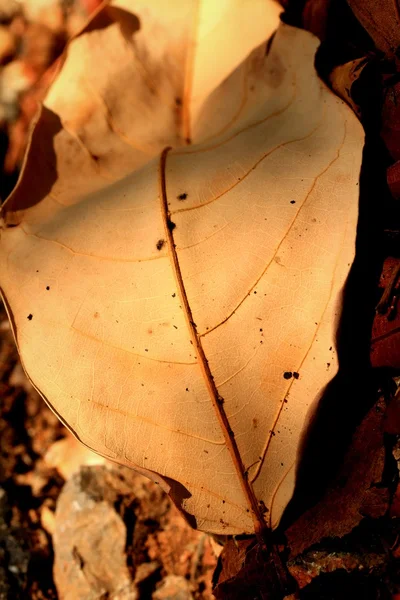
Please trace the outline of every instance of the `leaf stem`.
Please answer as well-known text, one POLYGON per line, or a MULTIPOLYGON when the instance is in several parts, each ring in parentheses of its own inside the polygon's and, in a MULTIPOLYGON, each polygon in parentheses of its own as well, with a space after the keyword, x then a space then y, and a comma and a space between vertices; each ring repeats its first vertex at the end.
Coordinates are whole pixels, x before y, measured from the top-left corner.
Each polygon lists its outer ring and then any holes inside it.
POLYGON ((160 159, 159 174, 161 207, 165 229, 165 233, 180 297, 194 348, 196 349, 199 365, 202 371, 207 388, 224 436, 225 442, 233 463, 245 497, 252 515, 256 535, 265 542, 267 538, 266 534, 268 529, 264 519, 262 510, 258 503, 244 465, 242 461, 234 433, 230 426, 228 418, 224 409, 224 401, 218 391, 198 333, 186 292, 177 254, 173 234, 174 227, 171 221, 171 217, 168 207, 165 172, 167 156, 172 147, 168 147, 163 150, 160 159))

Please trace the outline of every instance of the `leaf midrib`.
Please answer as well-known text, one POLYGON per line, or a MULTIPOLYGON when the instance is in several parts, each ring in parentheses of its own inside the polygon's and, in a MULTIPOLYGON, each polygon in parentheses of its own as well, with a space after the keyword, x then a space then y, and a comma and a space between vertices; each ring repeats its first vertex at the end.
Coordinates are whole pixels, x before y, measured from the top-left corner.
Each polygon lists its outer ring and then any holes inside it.
POLYGON ((231 458, 241 487, 253 518, 255 533, 260 534, 267 528, 251 484, 248 479, 245 467, 242 461, 237 443, 224 408, 224 401, 218 391, 195 324, 186 291, 173 237, 167 198, 165 173, 167 156, 172 147, 166 147, 160 156, 159 171, 159 180, 161 209, 168 249, 180 298, 190 334, 196 353, 197 358, 207 389, 224 437, 226 446, 231 458))

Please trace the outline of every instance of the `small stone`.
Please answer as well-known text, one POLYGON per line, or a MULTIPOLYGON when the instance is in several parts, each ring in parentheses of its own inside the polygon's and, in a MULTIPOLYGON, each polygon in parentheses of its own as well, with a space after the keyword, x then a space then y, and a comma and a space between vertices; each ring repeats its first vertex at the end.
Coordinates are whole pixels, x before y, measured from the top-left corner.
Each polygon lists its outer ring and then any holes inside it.
POLYGON ((160 569, 160 564, 156 561, 152 561, 139 564, 137 567, 135 575, 135 583, 137 584, 141 583, 153 575, 156 571, 160 569))
POLYGON ((163 580, 157 590, 152 594, 152 600, 193 600, 193 597, 190 583, 183 576, 167 575, 163 580))
POLYGON ((104 467, 83 467, 73 475, 65 485, 59 497, 56 509, 53 540, 55 553, 54 570, 54 578, 60 600, 97 600, 103 597, 111 597, 116 600, 135 600, 139 597, 136 587, 132 581, 126 560, 125 547, 127 536, 126 525, 116 509, 115 504, 118 496, 125 491, 118 488, 118 477, 104 467))

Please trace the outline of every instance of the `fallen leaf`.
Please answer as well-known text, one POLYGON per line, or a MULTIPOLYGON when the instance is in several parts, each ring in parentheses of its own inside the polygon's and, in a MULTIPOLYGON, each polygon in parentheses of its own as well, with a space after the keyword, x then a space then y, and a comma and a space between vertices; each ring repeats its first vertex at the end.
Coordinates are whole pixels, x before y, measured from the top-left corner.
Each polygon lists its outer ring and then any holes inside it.
MULTIPOLYGON (((166 4, 161 0, 149 3, 145 0, 120 0, 96 13, 88 25, 67 47, 62 70, 47 97, 31 141, 31 150, 25 166, 25 181, 36 177, 41 154, 51 146, 57 156, 57 175, 51 173, 53 166, 48 165, 46 181, 59 204, 75 203, 80 196, 100 188, 144 165, 167 146, 179 146, 211 136, 230 127, 240 114, 249 91, 247 70, 251 69, 251 61, 246 61, 236 75, 223 86, 220 103, 212 102, 209 110, 204 109, 204 100, 250 52, 271 35, 277 26, 281 8, 272 0, 251 0, 251 4, 238 0, 233 1, 234 11, 222 4, 218 12, 210 2, 200 2, 198 15, 195 10, 196 2, 192 0, 184 5, 178 0, 166 4), (230 42, 234 51, 228 53, 223 51, 225 44, 230 42), (189 36, 192 29, 197 29, 196 37, 189 36), (214 55, 221 55, 221 60, 214 62, 214 55), (222 101, 226 102, 221 114, 222 101), (211 60, 214 68, 208 68, 211 60)), ((12 195, 9 200, 10 210, 14 201, 12 195)), ((22 181, 19 195, 24 195, 22 181)), ((30 202, 34 202, 30 185, 30 202)))
POLYGON ((389 152, 394 160, 397 161, 400 159, 400 111, 399 107, 400 97, 400 83, 397 82, 398 75, 393 73, 384 77, 384 90, 382 110, 382 118, 381 135, 389 152))
POLYGON ((328 17, 331 7, 331 0, 306 0, 302 13, 302 21, 304 28, 314 34, 322 41, 325 39, 327 30, 328 17))
POLYGON ((361 117, 361 109, 358 103, 354 101, 353 96, 352 87, 355 81, 357 81, 363 70, 368 64, 369 60, 365 57, 361 57, 353 60, 334 68, 330 74, 329 79, 333 89, 341 98, 347 102, 358 116, 361 117))
POLYGON ((370 515, 374 518, 381 516, 387 511, 389 498, 388 490, 378 491, 375 485, 381 482, 385 459, 385 449, 383 444, 385 407, 382 398, 369 412, 360 425, 357 430, 342 466, 335 480, 321 500, 313 507, 307 511, 292 525, 285 532, 291 552, 291 557, 295 557, 324 538, 335 537, 343 537, 359 524, 364 515, 370 515))
POLYGON ((379 8, 375 0, 347 0, 348 3, 357 19, 369 34, 373 40, 377 48, 383 52, 390 58, 394 57, 400 44, 400 16, 399 7, 397 1, 389 0, 380 0, 379 8))
POLYGON ((400 200, 400 160, 399 160, 387 169, 387 182, 392 195, 396 200, 400 200))
POLYGON ((400 312, 399 307, 400 283, 400 279, 398 271, 400 267, 400 260, 393 257, 388 257, 384 263, 380 279, 379 286, 382 296, 384 293, 384 307, 381 303, 382 309, 377 310, 374 318, 371 339, 371 362, 373 367, 388 367, 397 370, 400 366, 400 312))
POLYGON ((223 600, 240 600, 244 598, 261 598, 265 600, 277 600, 286 596, 295 586, 290 576, 282 564, 280 558, 275 549, 271 552, 267 552, 265 548, 261 547, 254 537, 249 539, 229 539, 225 545, 215 572, 218 578, 213 591, 215 598, 223 600))
POLYGON ((104 7, 70 47, 64 65, 46 100, 35 128, 19 185, 4 207, 0 251, 0 283, 24 367, 31 381, 63 421, 82 442, 104 456, 139 470, 164 486, 191 524, 205 531, 226 534, 259 532, 266 523, 275 528, 293 491, 300 438, 323 390, 338 370, 335 342, 342 290, 353 260, 358 206, 358 180, 364 132, 353 113, 318 79, 313 65, 317 41, 310 33, 282 25, 269 45, 279 10, 275 3, 236 1, 219 7, 204 1, 194 21, 192 5, 127 2, 104 7))
POLYGON ((383 553, 373 552, 347 552, 319 550, 312 550, 289 564, 289 570, 291 574, 297 581, 300 589, 306 586, 316 577, 323 573, 331 573, 339 569, 344 570, 349 573, 355 571, 365 571, 369 573, 374 572, 379 574, 383 571, 386 564, 387 557, 383 553))
MULTIPOLYGON (((400 436, 400 393, 399 388, 391 400, 387 408, 385 419, 385 432, 390 434, 400 436)), ((395 456, 396 449, 394 452, 394 456, 397 460, 400 458, 395 456)))

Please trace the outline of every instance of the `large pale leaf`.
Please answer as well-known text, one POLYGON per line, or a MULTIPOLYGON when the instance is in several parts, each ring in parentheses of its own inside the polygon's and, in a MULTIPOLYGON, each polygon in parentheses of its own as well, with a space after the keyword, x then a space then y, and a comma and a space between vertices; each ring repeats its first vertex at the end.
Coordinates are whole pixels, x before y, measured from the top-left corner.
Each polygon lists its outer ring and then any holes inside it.
MULTIPOLYGON (((61 84, 73 52, 73 47, 40 117, 20 185, 5 207, 0 249, 0 281, 22 360, 32 382, 78 438, 99 453, 145 472, 165 487, 198 528, 217 533, 249 533, 262 527, 265 506, 267 524, 275 527, 293 491, 298 448, 310 410, 337 369, 334 340, 339 316, 341 292, 353 259, 357 216, 358 178, 364 134, 352 112, 319 81, 313 66, 317 41, 307 32, 281 25, 267 54, 266 43, 233 51, 232 65, 223 64, 207 78, 207 48, 190 64, 200 64, 191 84, 181 63, 183 49, 173 36, 191 36, 198 26, 188 2, 188 16, 181 16, 182 2, 163 13, 163 3, 131 2, 141 27, 130 31, 129 53, 143 43, 150 53, 160 53, 157 70, 149 76, 157 92, 151 104, 138 78, 144 63, 127 60, 127 71, 111 83, 105 77, 100 106, 87 120, 78 114, 88 97, 63 103, 61 84), (186 88, 190 90, 186 125, 174 128, 164 107, 186 88), (100 128, 103 101, 110 93, 115 101, 112 135, 100 128), (130 159, 133 172, 108 187, 103 168, 106 162, 111 180, 128 171, 130 159), (146 31, 147 17, 157 20, 157 9, 165 20, 146 31), (146 159, 167 144, 181 148, 167 149, 144 166, 146 159), (182 146, 188 127, 195 145, 182 146), (120 146, 128 139, 146 152, 120 146), (46 154, 40 149, 47 137, 46 154)), ((241 20, 258 43, 257 2, 224 3, 230 22, 219 15, 215 28, 216 63, 241 20)), ((101 56, 107 73, 109 55, 126 29, 115 24, 89 28, 76 42, 99 38, 98 57, 82 71, 82 81, 90 82, 101 56), (107 44, 107 31, 116 37, 107 44)), ((82 93, 83 84, 64 95, 82 93)), ((92 56, 80 50, 82 64, 92 56)))
MULTIPOLYGON (((42 198, 43 194, 52 193, 41 209, 48 214, 54 205, 75 203, 80 196, 103 187, 146 163, 167 145, 178 146, 208 138, 229 127, 240 115, 245 98, 243 94, 249 62, 245 61, 232 82, 223 84, 224 98, 218 105, 204 106, 209 94, 246 58, 250 51, 266 40, 277 28, 281 7, 273 0, 226 0, 217 3, 195 0, 171 0, 116 0, 112 6, 106 6, 96 14, 86 28, 68 47, 62 68, 46 99, 31 141, 31 147, 18 195, 18 208, 42 198)), ((10 210, 16 199, 14 195, 7 201, 10 210)))

